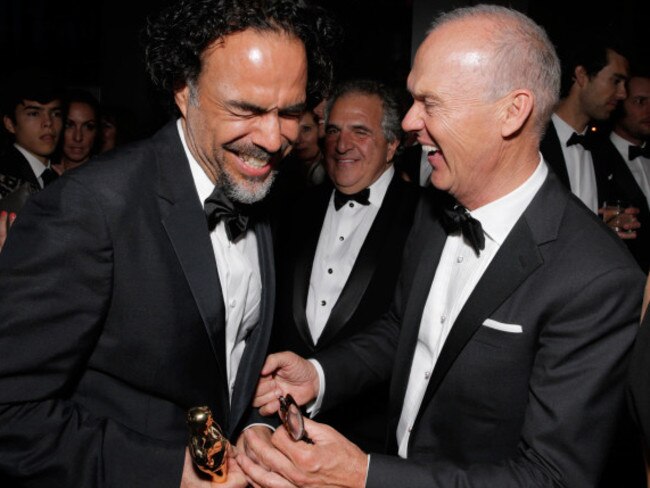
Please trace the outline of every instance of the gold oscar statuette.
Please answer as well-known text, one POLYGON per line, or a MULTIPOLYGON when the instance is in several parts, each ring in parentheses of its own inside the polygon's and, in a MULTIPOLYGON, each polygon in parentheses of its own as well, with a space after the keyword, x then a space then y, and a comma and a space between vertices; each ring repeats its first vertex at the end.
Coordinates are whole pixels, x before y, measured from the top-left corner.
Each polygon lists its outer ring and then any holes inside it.
POLYGON ((227 452, 229 443, 218 424, 214 420, 210 408, 205 406, 191 408, 188 412, 187 421, 189 432, 189 451, 196 466, 203 472, 210 475, 213 482, 222 483, 227 480, 227 452))

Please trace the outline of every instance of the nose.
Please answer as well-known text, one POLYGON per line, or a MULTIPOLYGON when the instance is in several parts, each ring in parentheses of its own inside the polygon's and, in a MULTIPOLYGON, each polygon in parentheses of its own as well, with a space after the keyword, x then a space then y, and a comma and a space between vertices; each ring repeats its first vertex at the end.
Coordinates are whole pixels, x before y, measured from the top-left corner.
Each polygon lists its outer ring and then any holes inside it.
POLYGON ((81 128, 77 127, 74 127, 73 130, 73 140, 76 142, 81 142, 83 139, 82 131, 81 128))
POLYGON ((617 86, 616 98, 619 100, 624 100, 627 96, 627 92, 626 88, 625 83, 619 83, 617 86))
POLYGON ((416 102, 414 102, 404 117, 402 121, 402 127, 405 132, 416 132, 420 130, 424 127, 423 120, 421 116, 420 110, 416 102))
POLYGON ((341 154, 342 154, 350 150, 353 146, 351 137, 349 132, 345 130, 341 130, 337 135, 336 146, 336 151, 341 154))
POLYGON ((50 127, 53 125, 54 117, 50 112, 45 111, 41 119, 43 128, 44 127, 50 127))
MULTIPOLYGON (((259 117, 259 119, 252 143, 264 149, 268 152, 273 154, 279 151, 282 147, 282 124, 278 115, 277 112, 269 112, 259 117)), ((291 139, 294 140, 295 136, 291 139)))

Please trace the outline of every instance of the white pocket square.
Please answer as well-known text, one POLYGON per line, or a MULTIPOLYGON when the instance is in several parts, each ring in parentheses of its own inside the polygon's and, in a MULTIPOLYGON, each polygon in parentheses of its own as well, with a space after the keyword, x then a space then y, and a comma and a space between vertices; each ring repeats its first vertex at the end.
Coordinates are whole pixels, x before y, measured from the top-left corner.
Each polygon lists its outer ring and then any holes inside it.
POLYGON ((486 319, 482 325, 493 329, 505 332, 512 333, 523 333, 522 325, 503 323, 490 319, 486 319))

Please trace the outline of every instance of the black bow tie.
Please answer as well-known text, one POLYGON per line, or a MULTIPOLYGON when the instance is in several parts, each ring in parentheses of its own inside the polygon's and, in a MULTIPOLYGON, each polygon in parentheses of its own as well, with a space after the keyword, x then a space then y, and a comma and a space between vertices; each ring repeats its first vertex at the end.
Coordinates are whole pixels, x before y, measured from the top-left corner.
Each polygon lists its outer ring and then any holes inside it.
POLYGON ((44 186, 47 186, 52 182, 58 178, 58 174, 52 169, 50 168, 46 168, 41 174, 41 178, 44 184, 44 186))
POLYGON ((334 202, 335 210, 338 211, 346 203, 351 200, 353 200, 363 205, 369 205, 369 198, 370 192, 369 187, 365 189, 353 194, 345 194, 339 191, 340 190, 335 190, 334 198, 334 202))
POLYGON ((643 146, 630 145, 628 151, 628 160, 632 160, 639 156, 645 157, 646 158, 650 158, 650 144, 647 143, 643 146))
POLYGON ((464 239, 469 243, 478 256, 485 246, 485 236, 480 222, 471 216, 466 208, 455 203, 452 207, 443 207, 442 218, 442 224, 448 234, 460 230, 464 239))
POLYGON ((590 140, 586 134, 584 135, 580 135, 574 132, 568 140, 566 144, 568 148, 569 147, 575 144, 580 144, 586 149, 590 149, 590 140))
POLYGON ((204 208, 207 220, 209 230, 213 230, 221 219, 224 221, 226 233, 231 242, 236 241, 247 229, 250 223, 250 218, 251 206, 237 202, 233 202, 225 195, 221 189, 215 187, 212 193, 204 202, 204 208))

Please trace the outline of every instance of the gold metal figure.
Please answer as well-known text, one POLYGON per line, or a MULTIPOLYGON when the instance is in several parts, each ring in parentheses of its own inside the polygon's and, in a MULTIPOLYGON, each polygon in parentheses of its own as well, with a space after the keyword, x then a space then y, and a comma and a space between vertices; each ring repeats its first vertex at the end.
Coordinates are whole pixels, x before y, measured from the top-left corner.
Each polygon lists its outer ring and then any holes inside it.
POLYGON ((212 477, 212 481, 219 483, 225 482, 227 478, 227 452, 229 447, 229 443, 218 424, 214 420, 211 411, 207 406, 193 407, 188 411, 187 422, 190 434, 189 441, 189 451, 196 466, 202 471, 208 474, 212 477))

